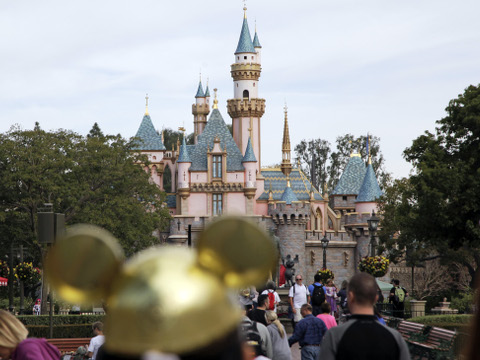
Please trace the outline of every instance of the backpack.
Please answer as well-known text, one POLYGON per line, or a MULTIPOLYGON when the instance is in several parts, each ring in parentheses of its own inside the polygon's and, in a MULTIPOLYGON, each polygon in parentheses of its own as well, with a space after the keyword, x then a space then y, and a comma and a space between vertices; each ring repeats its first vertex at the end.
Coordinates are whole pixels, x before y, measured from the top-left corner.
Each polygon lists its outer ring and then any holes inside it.
POLYGON ((268 295, 269 305, 268 310, 272 310, 272 312, 275 308, 275 297, 274 290, 268 290, 268 295))
POLYGON ((396 298, 395 301, 398 297, 398 302, 404 302, 405 298, 405 290, 403 288, 399 287, 395 289, 395 296, 396 298))
POLYGON ((259 349, 261 355, 266 356, 266 352, 265 352, 262 339, 257 327, 257 321, 243 321, 241 324, 241 329, 247 343, 259 349))
POLYGON ((313 285, 314 288, 311 297, 311 302, 313 306, 321 306, 321 304, 325 302, 326 296, 325 298, 325 293, 323 287, 324 286, 318 286, 314 284, 313 285))

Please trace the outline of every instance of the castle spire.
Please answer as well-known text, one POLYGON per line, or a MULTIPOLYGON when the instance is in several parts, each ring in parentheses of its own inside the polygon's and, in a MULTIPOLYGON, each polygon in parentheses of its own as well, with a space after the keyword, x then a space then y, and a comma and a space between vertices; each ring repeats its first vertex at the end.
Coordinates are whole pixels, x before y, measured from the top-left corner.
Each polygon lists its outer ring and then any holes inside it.
POLYGON ((213 109, 218 109, 218 105, 217 92, 217 88, 214 88, 214 98, 213 109))
POLYGON ((146 100, 146 106, 145 115, 149 116, 147 115, 149 115, 148 106, 148 99, 149 101, 148 93, 147 93, 145 98, 146 100))
POLYGON ((246 13, 247 9, 245 5, 244 10, 244 17, 240 36, 239 40, 235 54, 244 53, 254 53, 256 52, 254 47, 253 44, 248 25, 246 13))
POLYGON ((288 110, 287 106, 285 103, 284 111, 285 115, 284 120, 284 127, 282 147, 282 157, 281 170, 284 174, 284 175, 288 177, 292 169, 292 165, 290 160, 291 152, 290 139, 289 135, 288 118, 287 110, 288 110))

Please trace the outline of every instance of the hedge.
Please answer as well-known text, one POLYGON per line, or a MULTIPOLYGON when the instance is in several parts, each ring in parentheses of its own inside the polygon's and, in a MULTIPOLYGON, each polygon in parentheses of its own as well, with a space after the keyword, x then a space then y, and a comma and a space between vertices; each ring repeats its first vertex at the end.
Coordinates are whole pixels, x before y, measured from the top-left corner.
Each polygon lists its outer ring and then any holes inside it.
POLYGON ((448 315, 430 315, 417 317, 409 319, 409 321, 428 325, 433 326, 438 326, 445 327, 441 324, 469 324, 472 317, 472 315, 464 314, 456 315, 450 314, 448 315))
MULTIPOLYGON (((105 315, 53 315, 52 321, 54 326, 68 325, 81 324, 86 324, 90 326, 95 322, 99 321, 104 322, 105 315)), ((29 315, 20 315, 16 317, 26 326, 35 325, 41 325, 48 326, 50 322, 49 315, 41 315, 37 316, 29 315)))
MULTIPOLYGON (((90 338, 94 336, 91 324, 77 324, 75 325, 55 325, 53 328, 53 338, 90 338)), ((43 325, 25 325, 29 332, 28 337, 46 338, 50 338, 49 326, 43 325)))

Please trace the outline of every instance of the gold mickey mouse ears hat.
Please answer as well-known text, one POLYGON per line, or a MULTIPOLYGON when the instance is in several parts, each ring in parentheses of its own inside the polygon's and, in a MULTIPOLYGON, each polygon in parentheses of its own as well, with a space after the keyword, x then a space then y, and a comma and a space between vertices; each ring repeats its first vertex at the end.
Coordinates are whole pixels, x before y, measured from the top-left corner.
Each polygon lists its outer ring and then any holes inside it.
POLYGON ((263 283, 275 268, 278 260, 276 247, 272 239, 255 224, 240 218, 224 218, 211 223, 200 236, 196 251, 185 248, 165 246, 146 249, 126 262, 117 241, 107 232, 97 227, 82 225, 73 227, 64 238, 58 241, 49 253, 46 263, 46 274, 59 296, 70 302, 91 302, 105 299, 108 307, 105 325, 106 349, 111 352, 128 355, 140 355, 151 349, 166 353, 184 354, 203 348, 220 339, 235 329, 240 318, 239 308, 234 302, 231 290, 263 283))

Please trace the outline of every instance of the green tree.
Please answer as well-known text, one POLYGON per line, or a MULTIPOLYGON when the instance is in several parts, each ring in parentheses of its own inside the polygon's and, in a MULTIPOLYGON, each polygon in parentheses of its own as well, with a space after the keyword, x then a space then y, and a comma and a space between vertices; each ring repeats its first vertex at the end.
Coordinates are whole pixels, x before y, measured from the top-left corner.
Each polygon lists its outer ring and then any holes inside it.
MULTIPOLYGON (((302 140, 295 148, 296 159, 300 161, 302 169, 312 182, 319 190, 324 189, 326 184, 329 190, 333 190, 339 180, 352 152, 356 152, 360 154, 363 160, 367 163, 368 156, 367 151, 367 136, 362 136, 356 137, 351 134, 346 134, 336 138, 336 151, 332 150, 331 145, 328 141, 322 139, 302 140), (312 170, 312 159, 314 165, 312 170)), ((374 136, 370 136, 369 147, 372 160, 372 165, 375 171, 381 187, 384 188, 390 183, 392 178, 390 173, 385 170, 385 161, 383 155, 380 150, 380 138, 374 136)))
POLYGON ((100 225, 110 231, 119 239, 127 254, 131 254, 154 243, 157 239, 152 235, 156 229, 166 226, 169 218, 168 211, 164 205, 164 194, 153 184, 149 183, 149 177, 138 164, 148 160, 132 151, 132 143, 116 135, 104 135, 96 124, 86 137, 64 130, 49 132, 44 131, 37 125, 34 130, 23 130, 13 127, 9 132, 0 135, 0 204, 0 235, 3 240, 13 231, 9 223, 12 216, 16 219, 16 239, 9 237, 10 241, 18 240, 28 244, 32 248, 37 250, 37 258, 40 259, 40 248, 37 244, 36 214, 44 203, 52 203, 55 212, 65 213, 67 225, 83 222, 100 225))
POLYGON ((384 217, 382 224, 381 239, 388 246, 387 238, 395 236, 400 248, 418 244, 411 252, 419 259, 424 259, 427 252, 441 258, 445 262, 459 262, 466 266, 469 272, 473 276, 480 263, 480 175, 480 92, 479 86, 470 86, 456 99, 451 100, 446 109, 447 116, 437 122, 435 133, 426 132, 413 141, 413 145, 404 151, 404 158, 414 166, 414 172, 409 179, 394 183, 394 188, 386 190, 380 206, 384 217))

